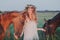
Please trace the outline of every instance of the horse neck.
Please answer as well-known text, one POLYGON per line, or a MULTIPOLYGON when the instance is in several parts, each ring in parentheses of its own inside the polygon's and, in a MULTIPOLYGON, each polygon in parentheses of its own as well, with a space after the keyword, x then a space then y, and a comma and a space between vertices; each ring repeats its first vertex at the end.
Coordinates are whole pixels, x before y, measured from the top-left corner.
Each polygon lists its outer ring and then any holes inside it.
POLYGON ((60 25, 60 13, 58 14, 50 20, 52 20, 52 24, 53 23, 56 25, 60 25))

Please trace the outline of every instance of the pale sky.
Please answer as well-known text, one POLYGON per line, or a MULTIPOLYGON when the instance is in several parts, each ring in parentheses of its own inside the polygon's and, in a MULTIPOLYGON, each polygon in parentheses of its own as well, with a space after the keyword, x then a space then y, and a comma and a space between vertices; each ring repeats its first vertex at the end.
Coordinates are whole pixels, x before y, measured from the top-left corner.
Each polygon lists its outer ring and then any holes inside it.
POLYGON ((60 10, 60 0, 0 0, 0 10, 5 11, 6 11, 19 10, 20 11, 24 9, 27 4, 30 4, 35 5, 37 10, 60 10))

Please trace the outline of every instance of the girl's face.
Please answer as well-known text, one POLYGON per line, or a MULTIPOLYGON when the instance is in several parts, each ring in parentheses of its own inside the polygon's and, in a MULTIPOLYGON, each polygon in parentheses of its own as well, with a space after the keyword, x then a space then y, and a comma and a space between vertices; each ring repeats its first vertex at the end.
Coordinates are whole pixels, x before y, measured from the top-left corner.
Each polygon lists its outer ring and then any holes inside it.
POLYGON ((28 13, 33 13, 34 9, 31 5, 28 9, 28 13))

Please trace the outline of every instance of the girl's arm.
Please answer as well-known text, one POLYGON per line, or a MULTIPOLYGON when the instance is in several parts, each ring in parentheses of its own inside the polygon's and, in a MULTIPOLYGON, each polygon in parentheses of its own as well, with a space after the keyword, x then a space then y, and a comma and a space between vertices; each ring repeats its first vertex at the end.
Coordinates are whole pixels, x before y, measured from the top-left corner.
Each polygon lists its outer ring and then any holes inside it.
POLYGON ((40 30, 46 32, 46 30, 42 28, 37 28, 37 30, 40 30))

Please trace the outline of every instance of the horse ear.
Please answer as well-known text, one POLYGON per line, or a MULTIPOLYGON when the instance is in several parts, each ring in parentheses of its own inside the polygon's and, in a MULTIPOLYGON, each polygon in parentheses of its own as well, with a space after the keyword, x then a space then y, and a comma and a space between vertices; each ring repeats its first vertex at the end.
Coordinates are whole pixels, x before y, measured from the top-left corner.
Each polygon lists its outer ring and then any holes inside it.
POLYGON ((44 17, 44 21, 47 22, 47 21, 44 17))

